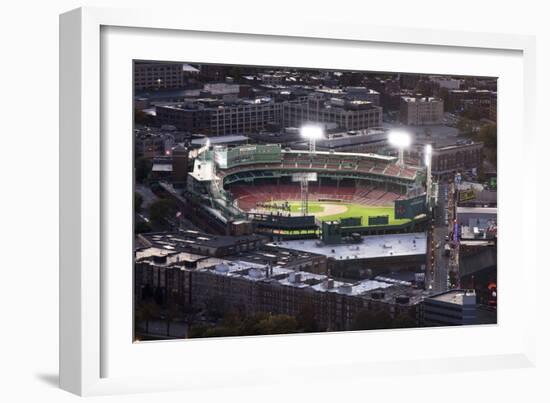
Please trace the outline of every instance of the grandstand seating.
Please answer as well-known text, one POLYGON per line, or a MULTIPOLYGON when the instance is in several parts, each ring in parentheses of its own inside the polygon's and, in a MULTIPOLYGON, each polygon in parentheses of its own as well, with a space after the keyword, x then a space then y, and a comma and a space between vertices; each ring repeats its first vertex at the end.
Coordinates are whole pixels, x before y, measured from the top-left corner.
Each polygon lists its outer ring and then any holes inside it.
POLYGON ((287 169, 292 170, 301 169, 321 171, 321 170, 340 171, 352 171, 391 177, 402 178, 408 180, 414 180, 418 172, 419 168, 411 166, 400 167, 393 162, 388 162, 366 158, 344 158, 339 155, 317 155, 313 159, 308 155, 285 154, 281 163, 268 163, 243 165, 223 170, 218 170, 217 175, 223 179, 228 175, 238 172, 246 171, 278 169, 287 169))
MULTIPOLYGON (((343 186, 339 188, 335 186, 319 185, 313 182, 309 187, 309 201, 328 199, 332 199, 372 206, 387 206, 392 205, 395 200, 402 199, 406 197, 397 193, 374 188, 374 186, 362 186, 357 188, 352 186, 343 186)), ((301 199, 301 191, 299 183, 291 184, 272 185, 260 184, 253 185, 237 184, 231 186, 229 190, 237 201, 240 208, 244 210, 250 210, 255 208, 258 202, 280 201, 284 200, 289 201, 296 201, 301 199)))

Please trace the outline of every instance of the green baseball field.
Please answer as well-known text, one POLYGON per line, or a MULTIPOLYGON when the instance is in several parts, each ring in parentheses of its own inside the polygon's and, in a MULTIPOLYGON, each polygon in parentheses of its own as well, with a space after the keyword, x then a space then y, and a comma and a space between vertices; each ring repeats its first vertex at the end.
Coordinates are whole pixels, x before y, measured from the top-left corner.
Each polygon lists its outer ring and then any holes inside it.
MULTIPOLYGON (((408 219, 395 219, 393 206, 382 207, 368 206, 353 203, 315 202, 309 202, 308 207, 308 213, 315 216, 322 221, 329 221, 338 220, 342 218, 357 217, 362 217, 362 226, 368 226, 368 217, 389 215, 389 225, 396 225, 401 224, 411 221, 408 219)), ((289 202, 291 213, 297 214, 301 213, 301 203, 298 201, 289 202)), ((273 203, 281 204, 285 202, 274 201, 273 203)))

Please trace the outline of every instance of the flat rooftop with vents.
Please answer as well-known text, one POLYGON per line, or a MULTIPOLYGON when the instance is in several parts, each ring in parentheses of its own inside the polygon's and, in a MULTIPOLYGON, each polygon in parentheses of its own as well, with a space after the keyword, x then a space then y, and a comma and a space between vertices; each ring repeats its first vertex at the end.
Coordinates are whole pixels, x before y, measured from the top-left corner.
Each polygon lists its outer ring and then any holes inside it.
POLYGON ((269 244, 271 246, 275 246, 312 253, 321 254, 331 257, 337 260, 360 259, 370 259, 394 256, 394 257, 405 256, 416 256, 426 254, 427 248, 427 235, 424 233, 411 233, 409 234, 396 234, 384 235, 364 236, 361 243, 331 244, 325 244, 320 241, 315 239, 283 241, 269 244))

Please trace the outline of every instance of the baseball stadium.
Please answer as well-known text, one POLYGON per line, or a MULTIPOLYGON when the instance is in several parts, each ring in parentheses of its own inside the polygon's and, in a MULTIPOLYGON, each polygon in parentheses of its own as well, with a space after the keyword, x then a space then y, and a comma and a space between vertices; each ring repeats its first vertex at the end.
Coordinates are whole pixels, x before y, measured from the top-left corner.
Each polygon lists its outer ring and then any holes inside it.
POLYGON ((230 147, 216 146, 211 148, 208 143, 198 154, 193 169, 189 174, 186 197, 192 205, 193 213, 222 232, 232 235, 255 232, 288 238, 326 237, 330 227, 337 228, 338 236, 404 232, 412 232, 423 228, 425 221, 425 168, 403 164, 397 157, 370 153, 359 153, 288 149, 276 144, 259 144, 230 147))

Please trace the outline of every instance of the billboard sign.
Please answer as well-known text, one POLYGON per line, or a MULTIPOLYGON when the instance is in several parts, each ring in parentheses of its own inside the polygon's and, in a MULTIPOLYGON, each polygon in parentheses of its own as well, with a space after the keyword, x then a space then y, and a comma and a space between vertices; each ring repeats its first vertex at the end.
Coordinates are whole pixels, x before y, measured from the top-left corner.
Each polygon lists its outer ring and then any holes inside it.
MULTIPOLYGON (((342 227, 354 227, 361 226, 362 224, 362 217, 358 216, 360 217, 348 217, 342 218, 340 219, 340 223, 342 227)), ((369 221, 370 223, 370 219, 369 217, 369 221)))
POLYGON ((403 200, 396 200, 394 204, 394 213, 396 219, 411 219, 421 214, 426 214, 426 195, 424 194, 409 199, 403 200))
POLYGON ((317 172, 305 172, 303 173, 296 173, 292 174, 292 181, 295 182, 300 182, 304 180, 308 182, 318 181, 317 180, 317 172))
POLYGON ((378 225, 388 225, 389 221, 389 216, 387 215, 383 216, 369 216, 368 218, 368 222, 369 226, 378 225))
POLYGON ((465 189, 467 190, 463 190, 459 191, 458 203, 476 199, 476 192, 473 190, 475 189, 465 189))

